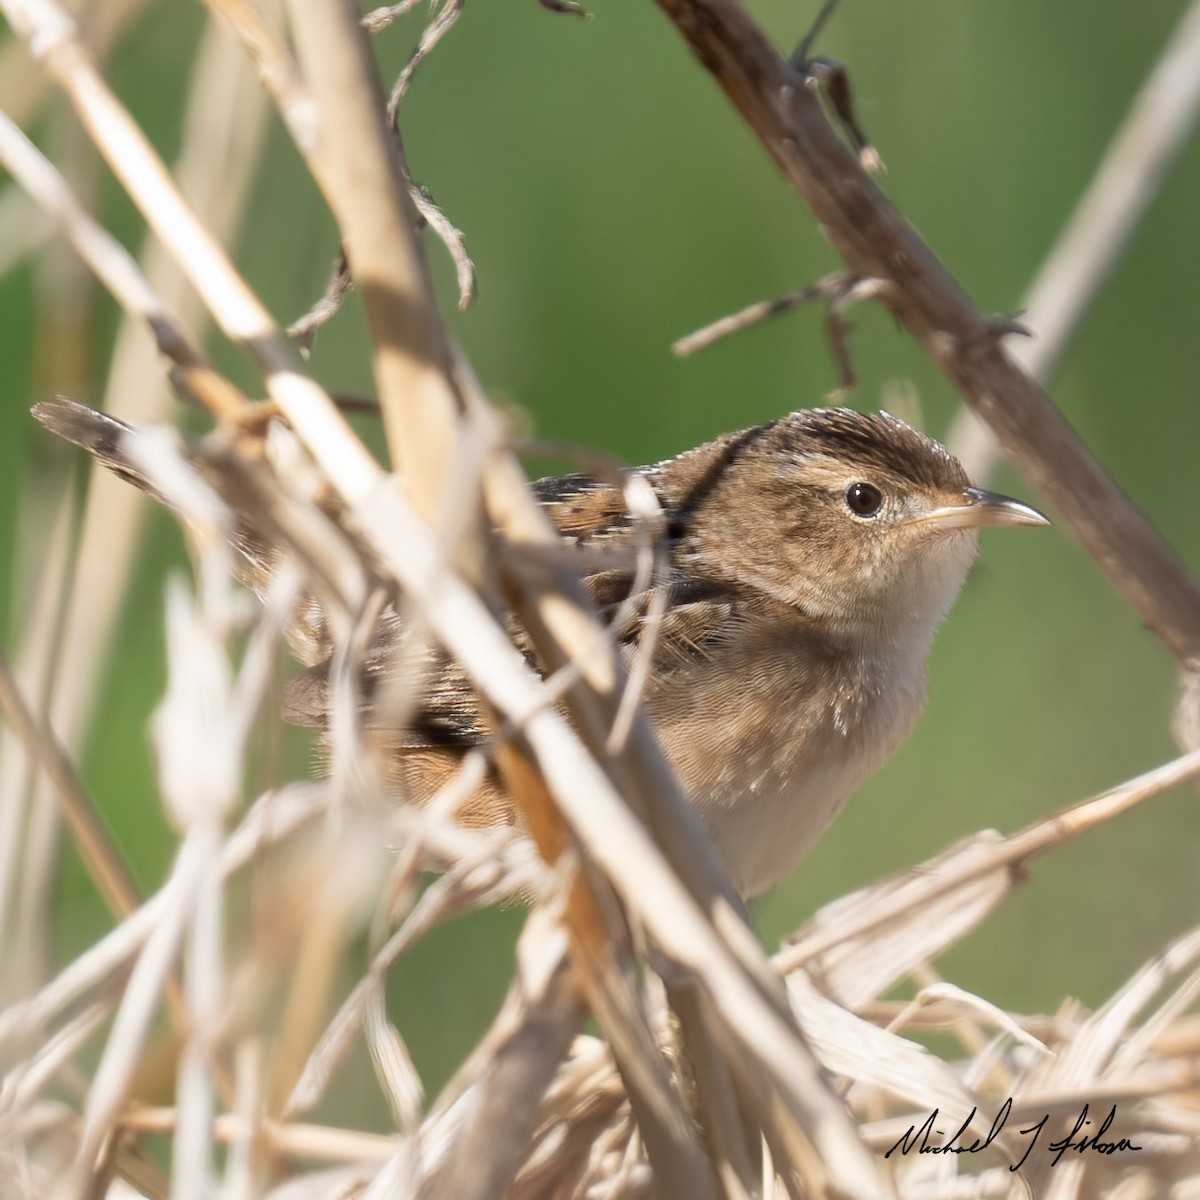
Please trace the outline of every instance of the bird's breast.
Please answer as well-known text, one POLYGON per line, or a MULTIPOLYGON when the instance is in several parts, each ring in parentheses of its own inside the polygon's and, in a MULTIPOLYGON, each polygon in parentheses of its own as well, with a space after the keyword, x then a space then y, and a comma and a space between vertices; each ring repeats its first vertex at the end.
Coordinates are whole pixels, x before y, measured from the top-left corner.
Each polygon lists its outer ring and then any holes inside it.
POLYGON ((670 694, 652 698, 651 711, 669 759, 723 857, 739 892, 748 898, 762 893, 787 877, 823 833, 861 783, 889 757, 912 728, 924 698, 924 662, 895 664, 887 671, 874 670, 870 663, 826 649, 783 642, 763 652, 748 654, 735 670, 697 670, 689 680, 676 679, 670 694))

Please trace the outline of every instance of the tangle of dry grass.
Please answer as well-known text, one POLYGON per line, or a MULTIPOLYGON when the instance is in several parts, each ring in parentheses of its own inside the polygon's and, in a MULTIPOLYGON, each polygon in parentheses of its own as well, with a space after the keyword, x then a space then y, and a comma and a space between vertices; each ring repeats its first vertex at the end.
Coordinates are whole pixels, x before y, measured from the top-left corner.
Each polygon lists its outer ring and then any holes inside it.
MULTIPOLYGON (((1007 838, 986 830, 929 862, 828 905, 769 962, 661 755, 615 653, 534 500, 502 425, 436 314, 409 189, 365 36, 350 9, 334 0, 291 0, 294 60, 276 10, 208 0, 240 34, 340 225, 371 324, 381 411, 404 488, 369 455, 173 180, 100 75, 70 15, 54 0, 0 0, 9 21, 71 100, 94 142, 222 330, 260 372, 270 403, 251 403, 207 361, 162 283, 113 243, 11 120, 0 126, 3 162, 174 365, 176 382, 215 417, 214 431, 190 442, 150 420, 121 435, 121 467, 176 511, 191 533, 197 579, 167 587, 169 683, 153 722, 162 810, 178 841, 172 869, 152 896, 135 894, 71 772, 68 755, 6 667, 0 676, 4 720, 54 790, 87 866, 113 906, 113 928, 51 977, 7 981, 0 1018, 0 1190, 15 1197, 499 1197, 717 1197, 1200 1196, 1200 927, 1159 952, 1097 1012, 1009 1013, 944 981, 928 965, 1007 900, 1026 861, 1200 773, 1196 752, 1007 838), (357 722, 352 681, 384 598, 396 595, 420 632, 454 655, 498 718, 493 757, 530 831, 470 828, 456 818, 488 765, 477 753, 421 808, 387 802, 357 722), (461 912, 514 900, 528 905, 505 1004, 439 1096, 428 1097, 384 996, 389 973, 430 933, 461 912), (243 807, 249 741, 270 712, 272 665, 315 596, 334 650, 331 774, 323 783, 292 782, 243 807), (336 1127, 317 1115, 344 1082, 355 1046, 365 1045, 392 1133, 336 1127), (1068 1137, 1082 1105, 1121 1108, 1109 1138, 1141 1147, 1122 1155, 1078 1152, 1051 1172, 1048 1143, 1068 1137), (231 581, 235 543, 248 516, 278 547, 256 606, 231 581), (937 1129, 989 1145, 979 1156, 912 1153, 933 1110, 937 1129), (496 617, 507 603, 555 674, 537 678, 496 617), (146 1102, 163 1064, 175 1087, 172 1104, 146 1102), (355 939, 367 943, 366 969, 347 979, 355 939), (902 982, 917 983, 911 1002, 888 999, 902 982), (910 1034, 939 1033, 936 1055, 910 1034), (170 1140, 165 1156, 146 1152, 153 1137, 170 1140)), ((654 497, 632 494, 643 584, 656 578, 654 497)), ((41 419, 69 435, 79 414, 50 405, 41 419)), ((422 56, 463 8, 452 4, 431 24, 422 56)), ((371 14, 383 26, 406 5, 371 14)))

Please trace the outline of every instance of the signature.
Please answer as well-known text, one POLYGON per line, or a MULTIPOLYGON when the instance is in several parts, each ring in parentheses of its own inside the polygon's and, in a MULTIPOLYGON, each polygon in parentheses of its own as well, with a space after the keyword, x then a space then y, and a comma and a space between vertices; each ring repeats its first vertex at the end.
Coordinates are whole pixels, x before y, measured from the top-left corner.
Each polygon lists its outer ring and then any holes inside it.
MULTIPOLYGON (((910 1125, 908 1129, 883 1156, 889 1158, 897 1152, 904 1156, 914 1151, 920 1154, 967 1154, 981 1152, 992 1144, 1004 1129, 1010 1117, 1013 1102, 1010 1096, 999 1110, 986 1137, 975 1137, 970 1143, 964 1140, 978 1112, 974 1107, 959 1127, 945 1140, 931 1145, 931 1139, 945 1137, 944 1131, 935 1127, 940 1109, 934 1109, 921 1125, 910 1125)), ((1122 1152, 1137 1152, 1143 1148, 1124 1138, 1109 1141, 1106 1136, 1117 1115, 1115 1103, 1095 1132, 1084 1132, 1093 1123, 1089 1117, 1089 1107, 1085 1102, 1069 1134, 1046 1144, 1046 1152, 1053 1155, 1051 1166, 1056 1165, 1069 1150, 1082 1154, 1089 1152, 1107 1156, 1122 1152)), ((1029 1138, 1019 1162, 1009 1165, 1009 1171, 1016 1171, 1025 1163, 1050 1119, 1049 1112, 1035 1123, 1016 1131, 1019 1136, 1029 1138)))

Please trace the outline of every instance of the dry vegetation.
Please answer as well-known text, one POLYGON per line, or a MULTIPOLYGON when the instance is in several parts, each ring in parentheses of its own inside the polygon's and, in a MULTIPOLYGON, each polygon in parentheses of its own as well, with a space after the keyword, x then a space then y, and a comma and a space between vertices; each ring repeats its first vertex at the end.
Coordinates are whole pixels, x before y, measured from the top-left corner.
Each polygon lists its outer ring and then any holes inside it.
MULTIPOLYGON (((138 896, 75 777, 68 749, 92 700, 101 646, 136 539, 136 511, 121 485, 98 481, 82 521, 76 589, 53 630, 70 538, 65 518, 56 525, 21 661, 0 674, 5 733, 0 891, 6 1006, 0 1013, 0 1193, 5 1196, 344 1197, 892 1196, 1200 1196, 1200 928, 1161 950, 1098 1012, 1011 1013, 939 980, 929 963, 1005 901, 1027 860, 1200 772, 1198 751, 1008 838, 986 831, 912 871, 831 905, 768 960, 664 765, 614 656, 529 493, 502 426, 436 315, 415 210, 453 247, 465 297, 472 273, 453 229, 409 182, 389 125, 417 67, 463 6, 444 4, 386 104, 365 32, 339 0, 294 0, 286 6, 207 0, 215 22, 203 44, 183 151, 170 175, 96 69, 137 3, 100 4, 82 32, 56 0, 0 0, 10 24, 41 62, 37 73, 6 57, 0 159, 136 322, 150 324, 176 391, 212 411, 214 432, 191 446, 153 427, 137 439, 137 467, 190 526, 196 583, 168 587, 170 685, 153 722, 163 807, 179 839, 173 868, 154 896, 138 896), (370 321, 381 414, 403 489, 372 459, 220 247, 239 214, 259 154, 264 96, 253 84, 251 60, 337 218, 370 321), (416 625, 457 657, 503 725, 494 756, 534 838, 462 827, 454 814, 484 764, 477 756, 420 811, 387 805, 358 748, 352 671, 384 594, 397 594, 416 625), (433 926, 466 908, 532 897, 503 1011, 440 1095, 427 1098, 383 999, 387 972, 433 926), (271 720, 269 680, 299 595, 312 592, 326 604, 343 699, 326 780, 291 784, 240 807, 251 730, 271 720), (166 249, 136 264, 89 216, 87 202, 18 131, 49 79, 68 94, 86 130, 166 249), (57 813, 114 915, 110 931, 62 969, 44 974, 50 879, 60 848, 57 813), (356 1043, 365 1043, 396 1132, 386 1137, 312 1122, 356 1043), (259 607, 231 583, 226 536, 247 508, 285 549, 259 607), (261 371, 267 402, 247 399, 208 362, 195 337, 204 320, 182 280, 261 371), (983 1139, 1009 1096, 1013 1109, 992 1150, 975 1156, 883 1154, 936 1107, 941 1129, 983 1139), (1052 1169, 1046 1144, 1069 1133, 1085 1101, 1093 1118, 1120 1107, 1106 1140, 1129 1139, 1141 1152, 1069 1154, 1052 1169), (501 594, 557 672, 545 686, 527 668, 495 617, 501 594), (139 1104, 140 1082, 165 1069, 177 1080, 171 1108, 139 1104), (370 969, 346 989, 346 947, 366 932, 370 969), (48 721, 41 700, 56 653, 62 662, 48 721), (1040 1145, 1015 1175, 1034 1125, 1046 1117, 1040 1145), (911 1004, 886 999, 902 980, 918 985, 911 1004), (37 764, 42 782, 28 790, 16 760, 37 764), (145 1152, 150 1134, 169 1135, 169 1154, 145 1152), (909 1035, 940 1030, 935 1055, 909 1035)), ((1181 741, 1195 747, 1200 615, 1196 584, 1142 516, 1108 480, 952 280, 876 190, 807 88, 738 10, 720 0, 659 0, 826 227, 850 270, 826 300, 877 298, 892 308, 989 421, 1182 665, 1181 741), (1083 514, 1070 496, 1082 477, 1093 501, 1083 514)), ((1080 217, 1104 216, 1034 301, 1030 320, 1058 347, 1146 197, 1110 194, 1080 217)), ((144 426, 167 413, 166 378, 154 355, 130 339, 115 354, 107 408, 144 426)), ((1148 191, 1186 129, 1196 98, 1175 88, 1134 139, 1148 191)), ((1200 78, 1196 6, 1172 48, 1200 78)), ((643 497, 647 579, 653 579, 655 514, 643 497)), ((323 316, 335 310, 346 272, 338 268, 323 316)), ((372 13, 372 31, 415 6, 372 13)))

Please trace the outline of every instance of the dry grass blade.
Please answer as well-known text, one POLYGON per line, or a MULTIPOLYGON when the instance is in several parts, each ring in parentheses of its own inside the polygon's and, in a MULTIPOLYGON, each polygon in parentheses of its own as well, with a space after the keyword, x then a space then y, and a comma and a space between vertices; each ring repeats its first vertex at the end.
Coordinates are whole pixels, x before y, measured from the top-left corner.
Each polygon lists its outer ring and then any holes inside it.
POLYGON ((169 311, 149 285, 129 253, 81 207, 60 175, 6 114, 0 112, 0 160, 36 201, 43 212, 53 217, 97 276, 121 302, 126 311, 140 316, 158 335, 163 349, 184 364, 189 364, 199 357, 169 311))
MULTIPOLYGON (((49 1024, 78 997, 109 982, 142 947, 155 928, 161 924, 173 903, 165 888, 154 894, 133 914, 69 964, 38 993, 0 1012, 0 1047, 30 1036, 49 1024)), ((221 859, 221 869, 226 876, 238 871, 266 847, 287 838, 323 812, 328 799, 325 787, 304 783, 263 797, 247 814, 237 831, 229 838, 221 859)))
POLYGON ((380 469, 346 425, 323 390, 299 372, 295 354, 266 311, 233 268, 225 254, 179 194, 148 140, 96 71, 76 35, 73 21, 54 0, 6 0, 0 5, 14 28, 40 51, 46 66, 67 92, 90 135, 162 241, 170 247, 226 334, 247 349, 266 374, 269 392, 310 447, 319 448, 319 458, 341 490, 354 497, 364 497, 381 478, 380 469))
POLYGON ((986 835, 983 843, 969 842, 949 857, 960 861, 943 861, 936 877, 915 880, 900 889, 887 888, 867 905, 865 911, 843 921, 836 930, 816 931, 778 953, 774 963, 785 975, 837 945, 865 933, 997 871, 1008 872, 1026 859, 1044 852, 1200 774, 1200 750, 1181 757, 1098 796, 1030 826, 1014 836, 996 841, 994 833, 986 835))
POLYGON ((480 847, 484 853, 462 859, 426 891, 402 925, 376 953, 367 972, 351 992, 325 1030, 299 1077, 283 1110, 288 1118, 310 1110, 321 1098, 382 991, 388 973, 402 955, 441 921, 474 906, 492 893, 497 884, 507 886, 509 878, 505 862, 493 844, 480 847))
POLYGON ((24 702, 7 662, 0 655, 0 710, 23 744, 30 761, 37 762, 53 782, 59 803, 76 845, 110 910, 119 917, 126 917, 138 906, 139 896, 122 860, 77 776, 69 757, 46 721, 38 722, 24 702))
MULTIPOLYGON (((819 994, 799 971, 789 979, 789 993, 806 1034, 825 1068, 858 1088, 858 1094, 882 1094, 900 1099, 927 1112, 939 1107, 964 1113, 978 1101, 950 1067, 920 1045, 878 1028, 819 994)), ((992 1121, 990 1116, 982 1121, 985 1128, 992 1121)))
POLYGON ((920 868, 846 896, 825 907, 795 935, 775 959, 782 972, 790 974, 803 961, 807 972, 823 990, 853 1012, 882 994, 898 980, 963 937, 1001 904, 1014 884, 1010 871, 993 869, 1000 836, 984 833, 949 849, 920 868), (793 947, 828 940, 829 948, 805 960, 793 947), (937 892, 945 878, 965 876, 961 884, 937 892), (896 915, 880 920, 880 910, 890 911, 896 915))
POLYGON ((567 956, 567 942, 556 915, 540 908, 531 915, 518 948, 517 976, 501 1014, 473 1056, 481 1070, 474 1085, 479 1094, 469 1102, 470 1121, 457 1140, 458 1152, 438 1176, 426 1182, 424 1193, 458 1197, 483 1197, 505 1194, 517 1172, 541 1116, 543 1095, 553 1079, 583 1016, 579 993, 567 956))

